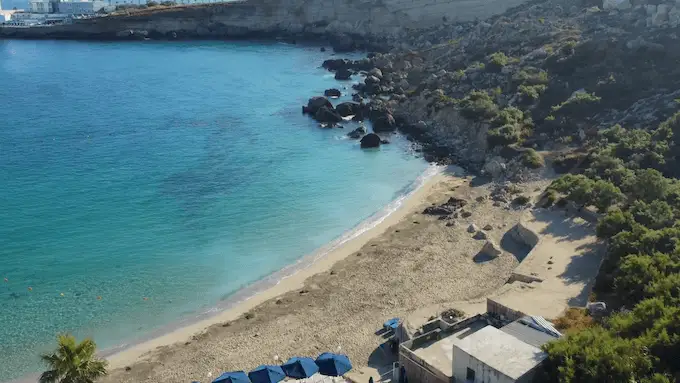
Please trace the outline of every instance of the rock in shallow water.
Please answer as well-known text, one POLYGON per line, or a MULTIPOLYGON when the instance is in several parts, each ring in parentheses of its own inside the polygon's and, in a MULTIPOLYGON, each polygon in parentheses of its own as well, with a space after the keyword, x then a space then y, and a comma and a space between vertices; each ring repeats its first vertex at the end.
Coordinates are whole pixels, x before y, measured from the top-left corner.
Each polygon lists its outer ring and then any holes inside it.
POLYGON ((308 113, 314 116, 321 107, 327 107, 332 109, 333 107, 329 100, 325 97, 320 96, 316 96, 309 99, 307 106, 303 106, 303 113, 308 113))
POLYGON ((338 112, 333 109, 326 106, 321 106, 314 115, 314 117, 318 122, 333 124, 338 123, 342 121, 342 116, 338 112))
POLYGON ((345 103, 341 103, 336 106, 336 110, 341 116, 345 117, 351 115, 355 115, 359 112, 360 104, 356 102, 343 102, 345 103))
POLYGON ((381 143, 381 139, 380 138, 377 134, 373 133, 369 133, 362 138, 360 142, 362 148, 370 148, 379 147, 381 143))
POLYGON ((341 69, 336 72, 335 76, 334 76, 336 80, 350 80, 353 73, 350 70, 346 69, 341 69))
POLYGON ((341 96, 341 91, 337 89, 333 88, 325 90, 324 94, 326 97, 337 98, 341 96))
POLYGON ((366 134, 366 129, 362 126, 354 130, 347 134, 347 136, 354 139, 358 139, 362 137, 362 136, 366 134))

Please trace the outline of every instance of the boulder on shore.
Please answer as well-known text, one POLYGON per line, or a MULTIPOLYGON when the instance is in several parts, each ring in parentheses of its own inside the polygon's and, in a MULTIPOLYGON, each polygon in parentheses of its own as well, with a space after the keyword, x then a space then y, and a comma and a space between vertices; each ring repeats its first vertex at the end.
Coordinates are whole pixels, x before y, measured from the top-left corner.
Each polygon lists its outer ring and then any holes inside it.
POLYGON ((343 69, 338 70, 334 76, 336 80, 350 80, 353 73, 350 70, 346 69, 343 68, 343 69))
POLYGON ((314 117, 318 122, 333 124, 338 123, 342 121, 342 116, 339 115, 337 111, 336 111, 331 107, 323 106, 318 109, 314 115, 314 117))
POLYGON ((332 88, 324 91, 324 95, 327 97, 333 98, 337 98, 341 96, 341 91, 337 89, 333 88, 332 88))
POLYGON ((445 206, 430 206, 426 208, 425 208, 423 212, 423 214, 430 215, 438 215, 443 216, 448 215, 453 213, 453 211, 445 206))
POLYGON ((480 252, 483 254, 496 258, 502 254, 502 251, 499 246, 492 241, 488 240, 483 247, 480 252))
POLYGON ((369 76, 364 80, 365 84, 370 85, 375 85, 380 83, 380 79, 374 76, 369 76))
POLYGON ((361 144, 361 148, 370 148, 379 147, 381 143, 381 139, 380 138, 377 134, 373 133, 369 133, 362 138, 360 142, 361 144))
POLYGON ((448 201, 444 204, 449 206, 454 209, 458 209, 463 207, 467 205, 467 201, 454 197, 450 197, 448 201))
POLYGON ((329 60, 325 60, 322 64, 322 67, 330 71, 337 71, 341 69, 346 69, 349 64, 349 61, 345 59, 327 59, 329 60))
POLYGON ((368 74, 379 79, 381 79, 383 78, 383 74, 381 70, 378 68, 374 68, 370 70, 368 74))
POLYGON ((474 239, 479 240, 484 240, 488 239, 488 235, 484 232, 482 231, 478 231, 473 237, 474 239))
POLYGON ((347 134, 347 135, 349 138, 358 139, 362 137, 362 136, 366 134, 366 129, 362 126, 361 126, 356 129, 347 134))
POLYGON ((394 118, 390 113, 385 113, 384 115, 379 117, 372 121, 374 131, 379 132, 391 132, 396 130, 396 123, 394 118))
POLYGON ((325 97, 320 96, 316 96, 309 99, 307 106, 303 106, 303 112, 308 114, 315 115, 318 110, 322 107, 327 107, 332 109, 333 107, 330 101, 325 97))
POLYGON ((345 117, 351 115, 355 115, 359 112, 360 104, 356 102, 345 102, 338 104, 335 109, 341 116, 345 117))

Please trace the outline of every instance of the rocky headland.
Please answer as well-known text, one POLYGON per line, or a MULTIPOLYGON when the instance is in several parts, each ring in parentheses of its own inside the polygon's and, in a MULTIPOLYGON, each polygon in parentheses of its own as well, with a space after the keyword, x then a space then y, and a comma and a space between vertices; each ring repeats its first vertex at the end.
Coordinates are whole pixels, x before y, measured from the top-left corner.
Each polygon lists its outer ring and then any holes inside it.
MULTIPOLYGON (((677 110, 680 93, 679 51, 673 47, 678 44, 678 26, 680 22, 680 6, 673 2, 646 1, 576 1, 550 0, 527 3, 485 20, 451 24, 442 24, 407 35, 387 53, 374 53, 361 60, 328 59, 322 66, 333 72, 360 76, 361 81, 353 86, 356 92, 352 106, 355 120, 371 120, 375 133, 400 131, 419 144, 428 160, 446 163, 456 163, 490 176, 522 180, 544 164, 543 155, 572 151, 597 134, 598 130, 619 124, 629 127, 655 126, 677 110)), ((553 162, 556 168, 574 166, 577 157, 562 156, 553 162)))
POLYGON ((312 0, 243 0, 209 4, 122 10, 103 17, 81 20, 74 20, 73 24, 30 28, 0 27, 0 37, 21 38, 120 40, 162 39, 278 39, 291 42, 309 40, 321 41, 331 44, 336 51, 348 51, 356 49, 383 50, 403 39, 413 30, 441 24, 485 18, 502 12, 527 0, 334 0, 330 1, 312 0))

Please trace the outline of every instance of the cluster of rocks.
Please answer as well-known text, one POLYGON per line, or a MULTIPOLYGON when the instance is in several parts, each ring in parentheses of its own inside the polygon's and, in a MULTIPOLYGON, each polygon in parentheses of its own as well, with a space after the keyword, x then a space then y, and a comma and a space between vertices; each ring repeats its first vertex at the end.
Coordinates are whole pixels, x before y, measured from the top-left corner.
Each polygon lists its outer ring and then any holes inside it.
POLYGON ((473 214, 469 211, 463 208, 469 203, 465 200, 454 197, 450 197, 445 203, 438 205, 434 204, 425 208, 421 214, 427 215, 438 216, 438 220, 447 220, 446 226, 452 227, 456 225, 455 219, 462 218, 469 218, 473 214))
POLYGON ((677 45, 680 33, 672 29, 679 25, 679 7, 674 0, 585 0, 578 2, 563 0, 547 0, 527 3, 491 19, 461 23, 446 23, 414 33, 400 34, 389 53, 374 53, 361 60, 332 59, 322 65, 342 79, 361 74, 363 80, 354 86, 353 100, 365 104, 361 117, 371 121, 376 132, 399 130, 421 145, 424 157, 430 161, 459 164, 474 172, 481 172, 495 180, 526 181, 541 171, 528 169, 522 158, 528 148, 555 150, 585 141, 599 130, 619 123, 634 127, 654 126, 677 110, 677 99, 680 94, 680 73, 675 68, 680 56, 680 50, 669 49, 677 45), (491 144, 488 133, 499 128, 516 129, 514 143, 491 144), (590 105, 559 109, 560 104, 576 99, 578 93, 595 94, 598 100, 590 105), (510 108, 521 110, 521 120, 509 122, 498 116, 510 108), (474 92, 482 92, 490 96, 486 104, 465 101, 474 92))
POLYGON ((492 225, 488 224, 481 230, 473 223, 467 229, 468 233, 473 234, 473 238, 476 240, 484 240, 486 241, 480 252, 480 253, 493 258, 500 256, 502 254, 502 250, 499 245, 489 238, 487 232, 493 229, 492 225))
MULTIPOLYGON (((393 119, 389 113, 376 111, 369 105, 362 102, 349 101, 340 103, 334 106, 326 96, 316 96, 309 99, 307 104, 302 107, 303 114, 308 114, 317 121, 324 127, 333 127, 344 128, 338 124, 347 118, 356 121, 363 121, 364 119, 373 117, 374 132, 394 131, 383 129, 385 122, 380 122, 386 120, 393 119)), ((359 139, 362 148, 371 148, 378 147, 382 144, 389 144, 388 140, 382 138, 375 133, 368 133, 365 127, 362 125, 347 134, 348 138, 359 139)), ((339 93, 334 89, 330 89, 323 92, 327 95, 335 95, 339 93)))

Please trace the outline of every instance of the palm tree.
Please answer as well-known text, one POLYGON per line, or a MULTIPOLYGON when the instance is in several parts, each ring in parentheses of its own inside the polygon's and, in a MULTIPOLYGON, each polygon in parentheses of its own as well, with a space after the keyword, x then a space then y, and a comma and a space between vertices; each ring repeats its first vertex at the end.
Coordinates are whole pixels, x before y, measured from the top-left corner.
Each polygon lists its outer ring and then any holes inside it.
POLYGON ((49 369, 40 376, 39 383, 92 383, 97 379, 107 374, 106 370, 107 362, 95 356, 96 344, 92 339, 87 338, 78 344, 74 336, 67 334, 63 334, 57 336, 58 346, 55 351, 42 355, 41 358, 49 369))

